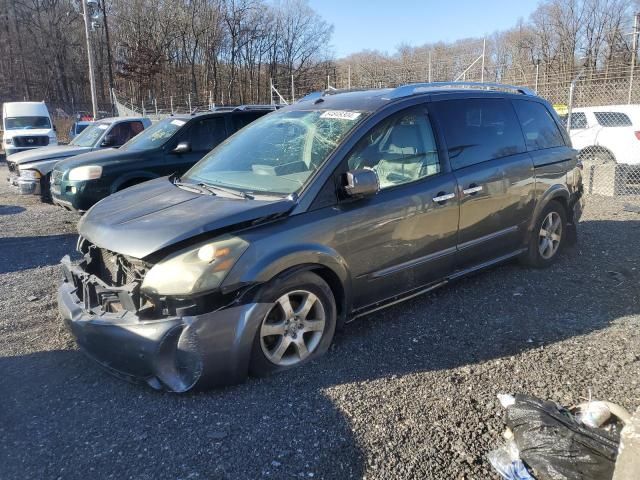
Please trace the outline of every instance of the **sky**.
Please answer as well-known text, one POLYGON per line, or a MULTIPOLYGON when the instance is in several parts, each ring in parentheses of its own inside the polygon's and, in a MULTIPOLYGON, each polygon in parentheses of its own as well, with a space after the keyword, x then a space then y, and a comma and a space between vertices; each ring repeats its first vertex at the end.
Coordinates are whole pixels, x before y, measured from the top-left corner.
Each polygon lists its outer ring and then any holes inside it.
POLYGON ((333 49, 338 58, 366 49, 377 50, 393 54, 398 46, 403 43, 416 46, 439 41, 448 42, 470 37, 480 37, 515 26, 519 18, 526 20, 535 9, 539 0, 491 0, 487 2, 476 0, 452 0, 446 1, 420 0, 309 0, 309 4, 329 23, 335 27, 332 42, 333 49))

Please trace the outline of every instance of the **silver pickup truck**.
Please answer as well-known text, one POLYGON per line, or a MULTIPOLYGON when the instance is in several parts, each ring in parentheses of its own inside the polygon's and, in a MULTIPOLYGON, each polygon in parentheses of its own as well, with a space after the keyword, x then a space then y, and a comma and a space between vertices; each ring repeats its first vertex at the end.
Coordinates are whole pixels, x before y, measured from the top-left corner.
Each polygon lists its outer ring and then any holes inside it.
POLYGON ((56 163, 69 157, 104 148, 117 148, 151 125, 151 119, 139 117, 119 117, 100 120, 88 127, 68 144, 41 148, 17 153, 7 158, 9 173, 7 179, 8 183, 16 189, 18 193, 27 195, 31 194, 41 196, 43 200, 48 200, 50 196, 49 187, 49 176, 56 163))

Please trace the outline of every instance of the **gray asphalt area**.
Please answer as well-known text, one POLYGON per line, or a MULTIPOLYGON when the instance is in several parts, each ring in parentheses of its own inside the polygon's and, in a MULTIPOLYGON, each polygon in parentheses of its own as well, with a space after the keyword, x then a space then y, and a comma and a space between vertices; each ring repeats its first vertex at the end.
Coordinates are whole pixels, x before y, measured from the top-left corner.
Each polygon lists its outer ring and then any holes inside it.
POLYGON ((525 393, 571 405, 589 397, 616 402, 630 409, 640 405, 640 214, 625 209, 625 201, 589 196, 576 247, 566 251, 559 262, 548 270, 531 270, 513 262, 356 321, 337 336, 328 354, 303 368, 265 379, 251 379, 239 386, 186 395, 160 393, 113 378, 78 351, 57 315, 55 294, 60 275, 58 259, 74 250, 77 216, 56 207, 10 193, 5 183, 6 167, 0 166, 0 479, 167 479, 346 478, 497 479, 484 456, 501 443, 504 424, 496 393, 525 393))

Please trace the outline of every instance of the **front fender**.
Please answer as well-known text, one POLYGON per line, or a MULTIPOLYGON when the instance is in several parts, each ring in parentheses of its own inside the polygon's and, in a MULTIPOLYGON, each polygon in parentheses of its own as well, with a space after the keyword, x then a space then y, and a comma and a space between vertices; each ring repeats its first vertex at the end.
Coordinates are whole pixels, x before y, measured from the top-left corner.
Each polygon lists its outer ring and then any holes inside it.
POLYGON ((347 309, 351 303, 352 279, 350 271, 346 262, 338 252, 325 245, 319 244, 301 244, 271 251, 266 255, 261 255, 261 251, 250 248, 238 261, 221 285, 223 291, 233 291, 243 285, 254 284, 264 284, 283 273, 298 268, 307 269, 324 268, 330 270, 341 285, 344 297, 343 303, 347 309))
POLYGON ((64 160, 70 157, 61 157, 61 158, 41 160, 27 163, 20 164, 21 170, 38 170, 43 177, 51 173, 57 163, 64 160))
POLYGON ((143 181, 152 180, 161 176, 147 171, 132 171, 120 176, 112 182, 111 189, 112 194, 118 191, 121 186, 129 181, 139 179, 143 181))

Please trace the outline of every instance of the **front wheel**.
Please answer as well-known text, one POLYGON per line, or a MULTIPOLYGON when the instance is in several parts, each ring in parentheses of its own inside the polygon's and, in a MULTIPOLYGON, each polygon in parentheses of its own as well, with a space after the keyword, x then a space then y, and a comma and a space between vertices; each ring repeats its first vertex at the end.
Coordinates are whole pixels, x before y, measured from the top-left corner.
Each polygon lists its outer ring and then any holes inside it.
POLYGON ((544 209, 537 221, 535 226, 532 232, 527 252, 524 260, 526 264, 539 268, 547 267, 556 262, 558 258, 558 255, 564 246, 567 233, 566 214, 564 207, 556 201, 551 201, 544 209))
POLYGON ((337 314, 335 300, 330 288, 323 279, 311 272, 301 272, 282 279, 276 279, 268 284, 258 296, 258 301, 272 304, 267 314, 262 319, 254 340, 251 358, 250 370, 253 375, 264 376, 301 365, 326 352, 333 338, 335 331, 337 314))

